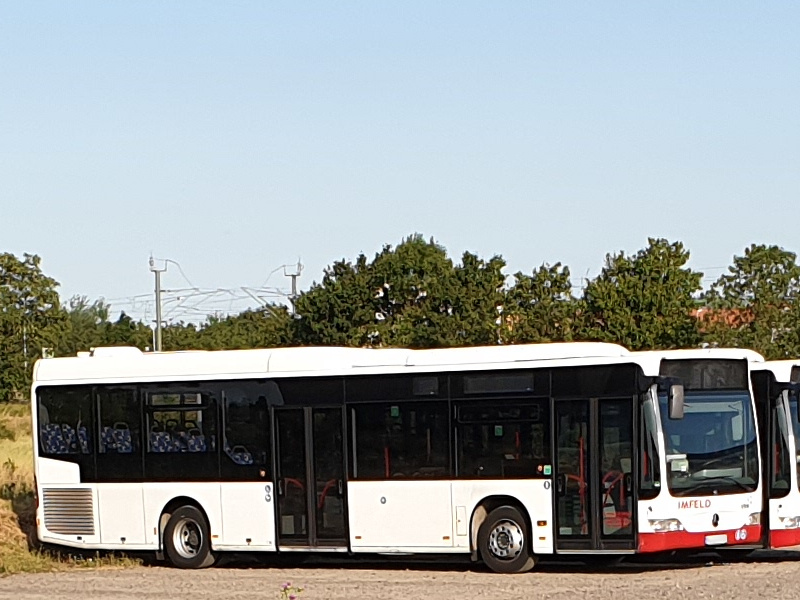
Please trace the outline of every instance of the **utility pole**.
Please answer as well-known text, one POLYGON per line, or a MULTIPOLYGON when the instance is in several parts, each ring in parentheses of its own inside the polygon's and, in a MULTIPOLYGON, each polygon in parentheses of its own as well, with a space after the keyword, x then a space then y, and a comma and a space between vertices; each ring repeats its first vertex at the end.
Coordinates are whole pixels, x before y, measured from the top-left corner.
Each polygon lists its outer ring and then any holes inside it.
POLYGON ((162 323, 161 300, 161 281, 160 277, 161 273, 166 271, 166 262, 162 269, 158 269, 155 264, 154 258, 151 256, 149 262, 150 269, 155 275, 155 293, 156 321, 154 347, 156 352, 160 352, 162 349, 162 323))
POLYGON ((296 300, 299 296, 297 292, 297 279, 300 275, 303 269, 303 265, 301 263, 299 259, 296 266, 296 271, 290 273, 286 271, 286 266, 284 266, 284 275, 290 277, 292 281, 291 292, 289 296, 289 300, 291 304, 292 308, 292 312, 293 316, 296 312, 295 304, 296 300))

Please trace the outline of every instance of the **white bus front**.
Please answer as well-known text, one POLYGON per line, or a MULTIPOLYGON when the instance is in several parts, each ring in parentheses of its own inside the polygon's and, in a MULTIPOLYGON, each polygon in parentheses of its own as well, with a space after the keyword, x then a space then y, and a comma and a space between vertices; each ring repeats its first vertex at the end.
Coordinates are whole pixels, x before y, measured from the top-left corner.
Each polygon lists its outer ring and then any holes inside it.
POLYGON ((664 359, 660 371, 666 378, 653 392, 654 397, 645 404, 645 419, 650 411, 650 425, 657 427, 658 462, 661 473, 659 489, 640 501, 638 550, 642 552, 735 545, 754 545, 760 541, 762 500, 758 435, 746 360, 664 359), (683 399, 670 398, 670 381, 681 381, 684 392, 683 399))

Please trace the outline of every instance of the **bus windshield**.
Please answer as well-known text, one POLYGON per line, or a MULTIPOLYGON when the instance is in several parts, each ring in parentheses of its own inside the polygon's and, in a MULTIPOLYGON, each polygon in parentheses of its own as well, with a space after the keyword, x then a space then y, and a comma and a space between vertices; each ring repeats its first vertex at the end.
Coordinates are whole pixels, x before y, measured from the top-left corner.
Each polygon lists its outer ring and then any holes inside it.
POLYGON ((800 395, 796 389, 789 392, 789 402, 791 414, 790 416, 795 442, 795 451, 797 455, 796 462, 797 466, 798 486, 800 488, 800 416, 798 412, 799 410, 800 395))
POLYGON ((670 491, 677 496, 694 496, 752 492, 757 488, 759 477, 756 433, 754 416, 751 407, 751 399, 747 390, 735 391, 699 391, 686 393, 683 419, 669 419, 666 394, 659 394, 660 413, 665 436, 667 472, 667 480, 670 491))

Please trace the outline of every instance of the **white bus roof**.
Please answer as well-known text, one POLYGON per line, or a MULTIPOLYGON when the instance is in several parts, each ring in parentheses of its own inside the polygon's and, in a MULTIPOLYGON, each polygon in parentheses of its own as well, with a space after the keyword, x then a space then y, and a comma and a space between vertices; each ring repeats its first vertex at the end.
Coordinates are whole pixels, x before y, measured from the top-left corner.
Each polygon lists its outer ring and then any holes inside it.
POLYGON ((765 362, 763 356, 756 352, 748 349, 730 348, 698 348, 696 349, 676 349, 670 350, 636 351, 631 354, 643 368, 647 372, 654 370, 659 373, 660 362, 665 359, 674 360, 718 359, 723 360, 746 360, 752 365, 765 362))
POLYGON ((461 367, 492 369, 503 365, 520 367, 524 363, 541 363, 535 366, 595 364, 631 362, 630 354, 624 347, 614 344, 594 342, 573 342, 419 350, 403 349, 367 349, 332 347, 306 347, 236 350, 147 353, 131 347, 103 347, 71 357, 40 359, 34 366, 34 385, 61 382, 67 383, 103 381, 108 382, 207 379, 250 377, 256 378, 274 375, 323 375, 366 374, 380 372, 435 371, 447 366, 457 370, 461 367))
POLYGON ((782 360, 768 361, 752 366, 752 370, 765 371, 771 371, 778 382, 785 383, 791 382, 791 374, 793 367, 800 367, 800 359, 791 359, 787 360, 782 360))

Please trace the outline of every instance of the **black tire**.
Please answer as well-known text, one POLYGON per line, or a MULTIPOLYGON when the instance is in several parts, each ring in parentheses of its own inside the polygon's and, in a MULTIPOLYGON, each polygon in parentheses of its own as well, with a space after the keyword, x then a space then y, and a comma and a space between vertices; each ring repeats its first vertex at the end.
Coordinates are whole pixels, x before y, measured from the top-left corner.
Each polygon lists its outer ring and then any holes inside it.
POLYGON ((202 512, 195 507, 186 505, 180 507, 171 514, 163 533, 163 545, 168 559, 176 568, 193 569, 211 567, 216 559, 211 551, 210 543, 209 526, 202 512))
POLYGON ((500 573, 520 573, 529 571, 535 565, 535 559, 530 550, 531 540, 527 522, 519 510, 511 506, 501 506, 491 511, 480 527, 478 537, 479 549, 484 562, 491 570, 500 573))

